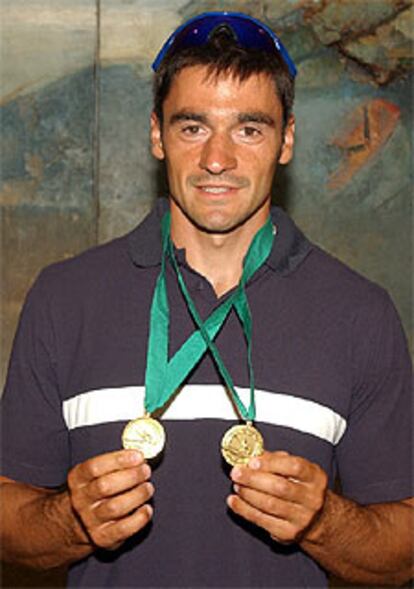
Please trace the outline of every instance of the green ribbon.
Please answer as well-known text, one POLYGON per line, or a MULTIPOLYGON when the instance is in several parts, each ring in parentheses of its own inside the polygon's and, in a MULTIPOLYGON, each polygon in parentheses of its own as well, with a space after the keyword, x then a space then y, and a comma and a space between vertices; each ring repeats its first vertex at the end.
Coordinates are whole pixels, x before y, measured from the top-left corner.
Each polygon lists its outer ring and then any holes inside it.
POLYGON ((264 263, 270 254, 274 237, 273 226, 269 217, 266 223, 255 235, 243 262, 242 276, 235 291, 203 322, 189 293, 176 259, 170 235, 171 214, 167 212, 161 220, 162 244, 161 270, 156 283, 151 309, 146 372, 145 379, 145 410, 150 414, 167 403, 208 349, 209 350, 242 418, 247 421, 253 421, 255 417, 254 378, 252 362, 252 318, 245 290, 246 283, 264 263), (249 408, 245 407, 235 388, 231 377, 222 360, 218 349, 214 341, 232 308, 234 308, 242 326, 247 343, 247 357, 250 386, 250 397, 249 408), (169 259, 176 274, 181 291, 197 328, 172 357, 168 361, 169 321, 169 307, 167 294, 166 273, 167 258, 169 259))

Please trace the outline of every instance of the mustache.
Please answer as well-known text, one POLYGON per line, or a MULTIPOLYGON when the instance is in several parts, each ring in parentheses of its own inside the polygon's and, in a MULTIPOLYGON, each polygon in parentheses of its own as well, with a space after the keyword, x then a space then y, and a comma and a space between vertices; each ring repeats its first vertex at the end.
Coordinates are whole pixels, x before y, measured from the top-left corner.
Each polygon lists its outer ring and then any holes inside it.
POLYGON ((249 186, 250 182, 248 178, 235 176, 231 174, 223 174, 219 176, 207 174, 201 175, 193 175, 189 176, 188 181, 190 185, 194 187, 202 185, 211 185, 213 186, 222 184, 234 188, 244 188, 249 186))

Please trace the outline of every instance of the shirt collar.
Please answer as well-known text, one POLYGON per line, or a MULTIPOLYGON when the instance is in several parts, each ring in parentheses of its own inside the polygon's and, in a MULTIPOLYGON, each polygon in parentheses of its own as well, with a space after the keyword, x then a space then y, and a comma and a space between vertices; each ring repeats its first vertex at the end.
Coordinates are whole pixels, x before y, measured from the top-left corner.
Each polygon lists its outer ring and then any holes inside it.
POLYGON ((273 206, 271 209, 271 215, 272 221, 276 229, 276 234, 271 253, 266 263, 277 273, 283 275, 287 275, 294 271, 308 255, 313 248, 313 246, 289 216, 279 207, 273 206))
POLYGON ((169 208, 168 200, 165 198, 158 198, 154 207, 137 228, 128 235, 128 249, 133 262, 140 267, 150 267, 160 265, 162 253, 161 232, 161 219, 164 214, 169 208))
MULTIPOLYGON (((272 221, 276 229, 276 234, 271 254, 266 262, 268 266, 280 275, 287 275, 294 271, 306 257, 313 247, 304 235, 285 212, 278 207, 272 207, 271 212, 272 221)), ((140 267, 151 267, 160 265, 162 252, 161 241, 161 229, 160 222, 162 217, 169 207, 167 198, 158 198, 154 208, 136 229, 129 234, 128 239, 129 253, 134 264, 140 267)))

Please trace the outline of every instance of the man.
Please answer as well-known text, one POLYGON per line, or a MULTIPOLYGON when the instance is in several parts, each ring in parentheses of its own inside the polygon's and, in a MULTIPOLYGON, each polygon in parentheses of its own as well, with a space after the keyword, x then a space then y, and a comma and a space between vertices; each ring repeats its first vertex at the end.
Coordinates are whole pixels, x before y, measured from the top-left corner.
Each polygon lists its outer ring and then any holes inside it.
POLYGON ((153 156, 166 162, 170 193, 135 231, 123 238, 43 271, 29 295, 17 334, 4 397, 5 459, 0 497, 5 507, 2 542, 6 559, 44 569, 70 563, 69 584, 81 586, 193 587, 325 586, 327 571, 359 584, 404 584, 411 576, 413 507, 410 467, 410 362, 400 323, 387 295, 309 242, 282 211, 270 205, 272 180, 277 167, 292 159, 295 127, 292 113, 294 66, 279 40, 264 24, 242 14, 210 13, 191 20, 172 34, 155 62, 155 105, 150 124, 153 156), (342 481, 343 497, 332 490, 337 473, 342 481))

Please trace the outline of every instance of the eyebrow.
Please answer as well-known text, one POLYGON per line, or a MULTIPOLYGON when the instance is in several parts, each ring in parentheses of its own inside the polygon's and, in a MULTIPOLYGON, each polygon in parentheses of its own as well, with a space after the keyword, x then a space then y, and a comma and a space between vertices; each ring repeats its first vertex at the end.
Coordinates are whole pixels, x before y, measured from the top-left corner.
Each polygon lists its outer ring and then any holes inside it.
MULTIPOLYGON (((254 123, 263 124, 271 127, 275 127, 275 119, 266 113, 259 111, 240 113, 237 116, 237 121, 242 124, 247 123, 254 123)), ((173 114, 168 121, 170 125, 185 121, 193 121, 205 124, 208 124, 208 117, 205 113, 200 113, 184 110, 173 114)))
POLYGON ((187 121, 194 121, 202 123, 207 123, 207 117, 205 114, 188 111, 180 111, 175 113, 170 117, 169 121, 170 125, 173 125, 180 122, 187 121))
POLYGON ((274 118, 263 112, 258 111, 256 112, 252 112, 240 113, 238 116, 238 121, 241 123, 250 123, 248 122, 263 124, 271 127, 275 127, 275 122, 274 118))

